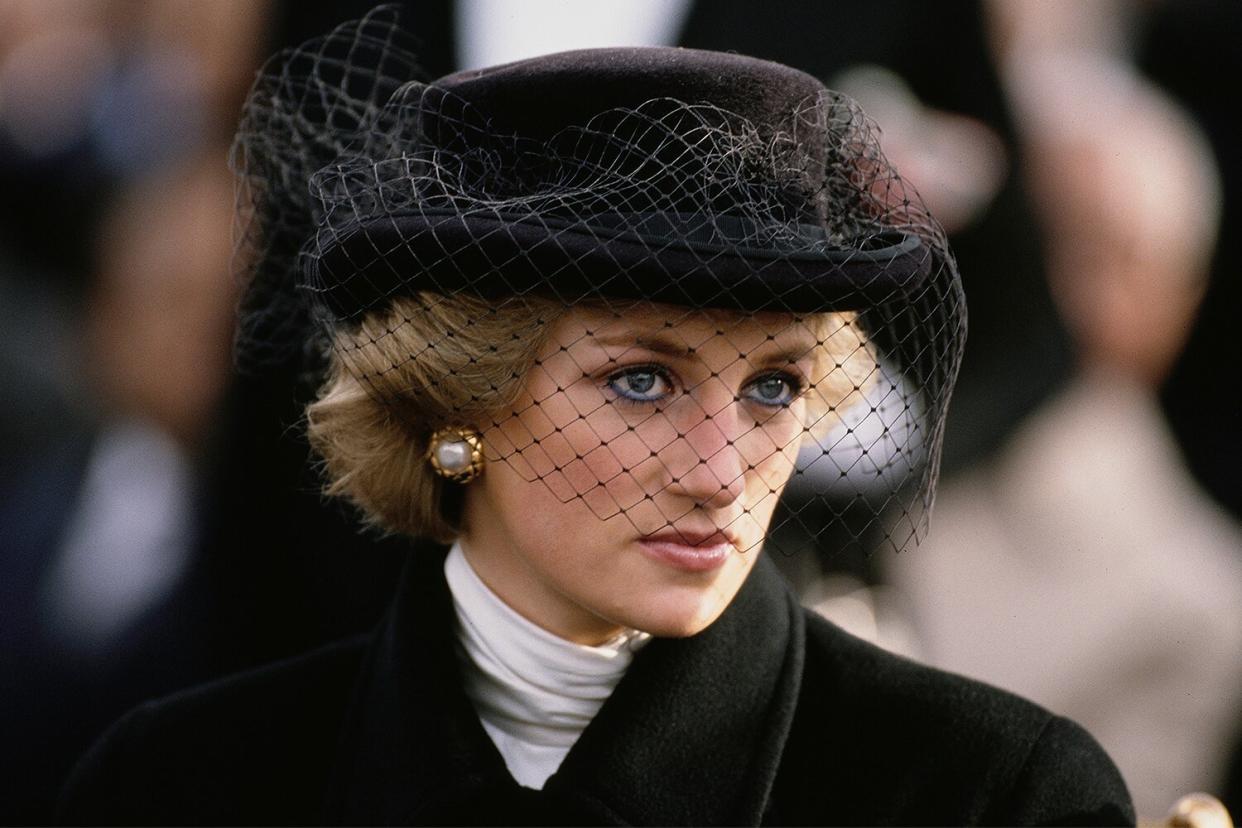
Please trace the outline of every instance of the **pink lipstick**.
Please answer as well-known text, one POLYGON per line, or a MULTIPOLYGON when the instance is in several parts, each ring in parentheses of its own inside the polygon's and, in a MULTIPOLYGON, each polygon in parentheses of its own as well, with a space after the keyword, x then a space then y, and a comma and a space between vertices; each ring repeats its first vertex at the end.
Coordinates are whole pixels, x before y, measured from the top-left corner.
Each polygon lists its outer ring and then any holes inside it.
POLYGON ((706 572, 720 568, 734 550, 734 545, 726 534, 718 531, 699 533, 669 529, 640 539, 640 546, 647 555, 663 563, 687 572, 706 572))

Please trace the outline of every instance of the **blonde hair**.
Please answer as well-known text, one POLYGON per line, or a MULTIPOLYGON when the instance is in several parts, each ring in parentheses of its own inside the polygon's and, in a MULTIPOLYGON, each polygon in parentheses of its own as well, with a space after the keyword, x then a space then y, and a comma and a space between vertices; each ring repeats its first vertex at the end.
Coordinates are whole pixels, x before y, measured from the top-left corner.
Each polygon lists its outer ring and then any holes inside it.
MULTIPOLYGON (((337 332, 326 381, 307 410, 307 429, 311 446, 322 459, 328 495, 343 497, 359 508, 368 524, 382 530, 449 543, 460 533, 460 487, 437 476, 426 459, 430 436, 438 427, 467 425, 484 431, 498 413, 514 406, 555 322, 570 309, 564 303, 537 297, 522 297, 493 302, 466 295, 445 296, 425 293, 395 299, 385 311, 368 314, 357 328, 337 332)), ((837 420, 833 413, 854 400, 874 370, 876 362, 852 312, 809 315, 806 322, 822 345, 807 402, 807 431, 818 436, 837 420)))
POLYGON ((360 508, 368 523, 385 530, 449 543, 459 532, 457 506, 446 494, 453 491, 430 468, 425 458, 431 433, 448 424, 482 426, 492 413, 513 405, 550 327, 566 311, 562 303, 531 297, 494 303, 466 295, 443 296, 426 293, 396 299, 384 312, 368 314, 357 329, 338 332, 326 382, 306 413, 310 446, 323 458, 329 495, 343 496, 360 508))

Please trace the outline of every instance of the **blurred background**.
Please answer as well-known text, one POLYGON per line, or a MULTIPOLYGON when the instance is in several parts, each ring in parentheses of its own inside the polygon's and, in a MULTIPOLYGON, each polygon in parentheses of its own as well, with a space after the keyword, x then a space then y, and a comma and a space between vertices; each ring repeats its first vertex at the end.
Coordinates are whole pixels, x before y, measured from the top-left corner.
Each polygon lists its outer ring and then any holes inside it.
MULTIPOLYGON (((830 539, 805 538, 782 564, 806 602, 854 632, 905 654, 1012 689, 1084 724, 1112 754, 1130 785, 1141 818, 1155 819, 1187 791, 1208 790, 1242 813, 1242 412, 1236 401, 1242 357, 1239 232, 1242 228, 1242 144, 1232 122, 1242 107, 1242 5, 1233 0, 839 0, 835 2, 714 0, 406 0, 427 77, 561 49, 602 45, 671 44, 736 51, 793 65, 856 97, 883 128, 883 148, 951 233, 970 307, 970 341, 950 416, 941 489, 928 540, 914 553, 836 554, 830 539)), ((13 337, 0 355, 0 823, 46 823, 64 775, 105 726, 140 700, 367 630, 381 615, 401 562, 402 543, 358 536, 348 510, 321 500, 298 420, 311 389, 293 364, 258 377, 237 376, 229 355, 238 287, 230 272, 233 184, 226 160, 244 94, 264 56, 364 14, 370 2, 295 3, 290 0, 0 0, 0 319, 13 337)))

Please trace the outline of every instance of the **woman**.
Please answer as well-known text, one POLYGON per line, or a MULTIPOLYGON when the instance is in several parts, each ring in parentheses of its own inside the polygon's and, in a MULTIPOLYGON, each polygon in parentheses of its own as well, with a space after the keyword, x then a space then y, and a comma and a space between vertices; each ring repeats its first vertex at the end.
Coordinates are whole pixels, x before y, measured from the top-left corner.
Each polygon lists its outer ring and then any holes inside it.
POLYGON ((78 769, 62 814, 69 820, 150 822, 543 823, 1105 822, 1133 820, 1124 786, 1107 758, 1083 730, 1010 695, 887 655, 804 613, 759 548, 778 522, 798 519, 777 504, 791 477, 808 476, 838 496, 854 465, 892 481, 894 468, 916 471, 917 486, 890 490, 889 538, 898 547, 920 531, 935 475, 938 439, 965 328, 957 274, 939 231, 882 157, 856 108, 799 71, 740 56, 664 48, 572 52, 416 84, 395 27, 383 11, 274 61, 255 85, 239 135, 238 165, 253 197, 252 278, 242 331, 244 352, 263 357, 326 342, 325 378, 307 422, 331 492, 351 500, 370 524, 417 540, 396 603, 376 635, 142 707, 116 725, 78 769), (867 417, 883 420, 885 437, 851 455, 852 436, 867 417))

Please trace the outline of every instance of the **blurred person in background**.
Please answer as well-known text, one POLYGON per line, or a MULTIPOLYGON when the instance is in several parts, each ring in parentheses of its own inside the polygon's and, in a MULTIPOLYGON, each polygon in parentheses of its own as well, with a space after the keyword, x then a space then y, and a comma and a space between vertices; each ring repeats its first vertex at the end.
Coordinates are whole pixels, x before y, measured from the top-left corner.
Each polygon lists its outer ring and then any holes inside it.
POLYGON ((257 59, 248 56, 262 39, 263 3, 76 2, 9 0, 0 4, 0 185, 8 196, 0 207, 0 309, 14 343, 0 358, 0 378, 9 390, 0 407, 0 716, 1 822, 40 823, 49 820, 55 793, 74 757, 116 712, 147 696, 209 675, 207 609, 199 571, 206 534, 208 449, 229 377, 234 297, 228 274, 233 187, 225 162, 234 116, 257 59))
POLYGON ((284 43, 297 17, 292 3, 99 0, 87 3, 9 0, 0 4, 0 188, 20 195, 0 205, 0 315, 16 340, 0 357, 0 377, 11 390, 0 402, 0 600, 0 771, 11 783, 0 799, 0 823, 40 823, 50 820, 55 793, 74 759, 118 712, 154 694, 293 653, 370 626, 383 610, 398 568, 383 542, 363 541, 342 509, 323 507, 290 387, 306 392, 293 373, 239 378, 229 369, 235 298, 229 270, 233 197, 226 156, 243 95, 269 42, 284 43))
POLYGON ((1242 530, 1192 479, 1160 409, 1158 394, 1184 346, 1206 287, 1221 215, 1221 183, 1210 145, 1190 117, 1117 54, 1126 19, 1106 4, 998 4, 994 10, 1002 62, 1026 147, 1027 169, 1044 236, 1051 290, 1073 336, 1079 365, 1074 380, 1029 416, 990 460, 945 481, 925 554, 888 559, 890 576, 909 605, 919 655, 932 663, 1018 691, 1079 720, 1110 749, 1132 790, 1140 817, 1157 819, 1178 796, 1199 788, 1221 792, 1223 769, 1242 695, 1242 530))
POLYGON ((1143 72, 1191 112, 1209 140, 1220 171, 1223 196, 1221 231, 1214 253, 1210 279, 1191 334, 1162 389, 1162 405, 1197 480, 1237 519, 1242 521, 1242 412, 1233 402, 1236 392, 1231 383, 1220 381, 1223 372, 1242 364, 1242 338, 1237 337, 1236 324, 1242 305, 1242 249, 1236 242, 1237 228, 1242 225, 1242 141, 1238 141, 1237 113, 1242 110, 1242 85, 1233 81, 1242 75, 1242 5, 1228 0, 1190 0, 1157 4, 1149 10, 1144 30, 1135 37, 1134 60, 1143 72))
POLYGON ((0 755, 8 779, 22 779, 5 800, 8 818, 41 822, 71 757, 120 706, 201 676, 201 621, 188 585, 201 539, 204 449, 229 376, 234 292, 228 274, 232 182, 217 157, 206 155, 132 183, 107 212, 98 239, 98 275, 87 299, 81 333, 82 383, 92 402, 81 414, 80 426, 27 465, 5 496, 4 519, 5 622, 0 653, 8 683, 2 709, 5 737, 0 755))
POLYGON ((106 654, 108 641, 124 630, 145 607, 163 598, 185 572, 197 534, 194 515, 199 499, 195 469, 229 378, 234 292, 227 274, 230 243, 232 181, 215 156, 196 159, 130 186, 106 217, 100 244, 100 276, 88 302, 84 347, 88 380, 100 405, 78 499, 46 589, 49 617, 66 645, 83 656, 106 654))
POLYGON ((40 265, 44 278, 83 288, 91 271, 90 234, 65 230, 92 225, 118 183, 209 148, 224 148, 263 39, 267 3, 242 0, 172 3, 155 0, 6 0, 0 4, 0 181, 7 192, 21 192, 21 199, 6 199, 0 210, 0 242, 22 266, 40 265))
POLYGON ((168 3, 151 0, 5 0, 0 3, 0 189, 9 195, 0 205, 0 305, 15 334, 15 344, 0 357, 0 378, 28 390, 8 397, 0 408, 0 485, 64 433, 76 429, 80 409, 91 406, 90 392, 82 387, 83 360, 76 343, 79 320, 96 271, 94 240, 103 213, 127 183, 196 155, 214 153, 223 165, 232 123, 257 59, 254 52, 263 35, 265 3, 240 0, 204 3, 168 3))
MULTIPOLYGON (((1238 227, 1242 226, 1242 142, 1238 141, 1237 113, 1242 110, 1242 85, 1233 81, 1242 75, 1242 5, 1230 0, 1188 0, 1177 3, 1161 3, 1150 10, 1145 30, 1137 39, 1134 58, 1142 70, 1192 112, 1210 140, 1221 173, 1223 196, 1222 226, 1204 299, 1185 348, 1162 389, 1161 403, 1198 482, 1237 519, 1242 521, 1242 410, 1235 402, 1237 392, 1230 380, 1242 363, 1242 337, 1237 336, 1237 322, 1242 305, 1242 248, 1236 243, 1238 227)), ((1234 745, 1222 799, 1234 814, 1242 813, 1242 712, 1239 708, 1233 730, 1234 745)))

